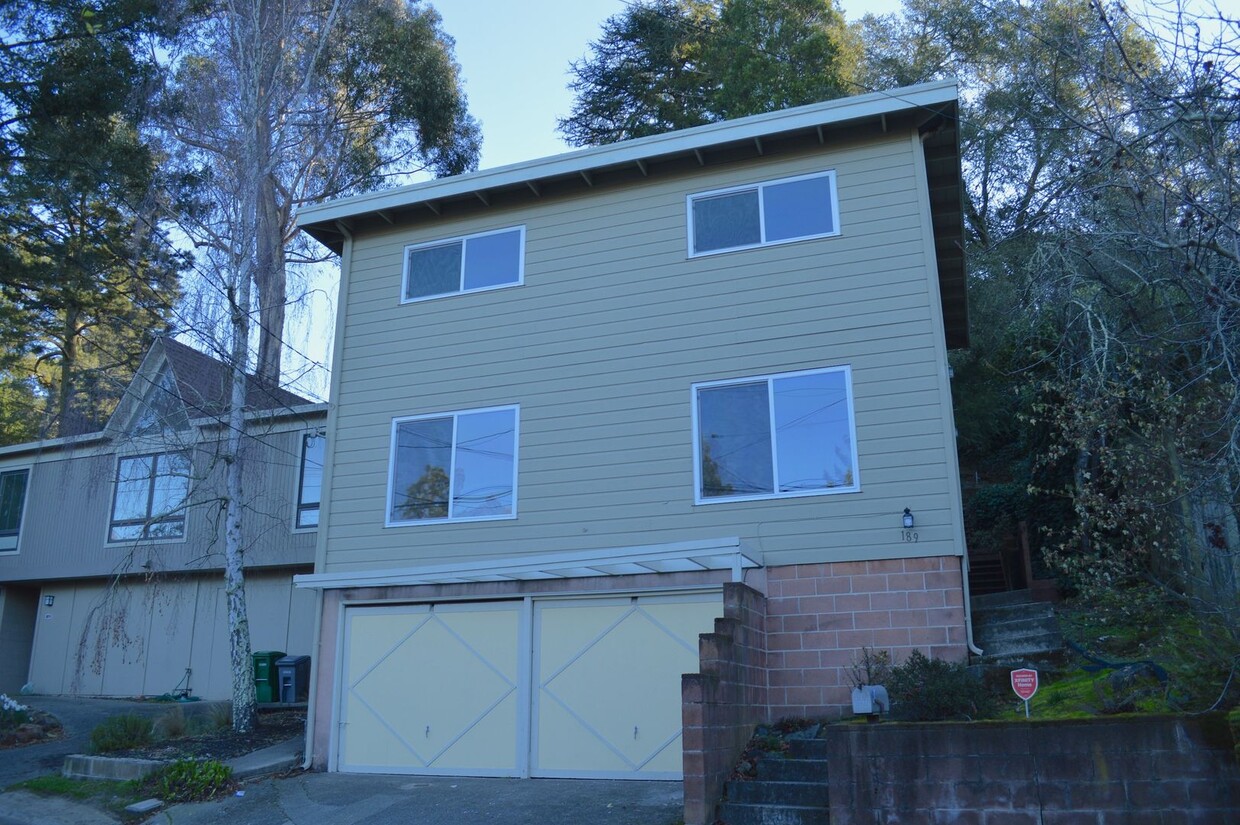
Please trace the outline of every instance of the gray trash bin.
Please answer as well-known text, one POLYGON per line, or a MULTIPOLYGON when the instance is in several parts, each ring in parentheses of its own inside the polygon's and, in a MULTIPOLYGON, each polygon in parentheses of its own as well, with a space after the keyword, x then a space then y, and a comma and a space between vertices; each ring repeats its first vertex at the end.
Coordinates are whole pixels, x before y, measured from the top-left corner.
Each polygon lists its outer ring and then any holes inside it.
POLYGON ((308 696, 310 661, 310 656, 306 655, 285 656, 277 660, 275 664, 278 674, 278 682, 279 691, 277 701, 284 703, 302 702, 307 700, 308 696))

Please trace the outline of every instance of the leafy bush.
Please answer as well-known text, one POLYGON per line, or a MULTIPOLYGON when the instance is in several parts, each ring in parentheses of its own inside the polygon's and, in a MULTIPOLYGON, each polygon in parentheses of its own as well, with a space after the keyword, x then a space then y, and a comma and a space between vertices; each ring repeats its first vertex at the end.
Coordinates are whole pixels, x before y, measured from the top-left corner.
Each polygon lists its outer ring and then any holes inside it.
POLYGON ((12 730, 29 721, 29 707, 18 702, 5 694, 0 694, 0 731, 12 730))
POLYGON ((994 699, 981 681, 970 673, 964 664, 929 658, 915 649, 904 663, 892 668, 888 688, 892 703, 892 714, 895 718, 913 721, 933 721, 957 719, 979 719, 993 715, 995 708, 994 699))
POLYGON ((91 732, 91 742, 93 750, 97 753, 105 753, 145 746, 152 741, 152 723, 144 717, 134 714, 121 714, 107 719, 91 732))
POLYGON ((229 789, 231 778, 231 768, 216 760, 201 761, 181 759, 150 775, 144 783, 145 789, 165 802, 177 803, 209 800, 221 795, 229 789))

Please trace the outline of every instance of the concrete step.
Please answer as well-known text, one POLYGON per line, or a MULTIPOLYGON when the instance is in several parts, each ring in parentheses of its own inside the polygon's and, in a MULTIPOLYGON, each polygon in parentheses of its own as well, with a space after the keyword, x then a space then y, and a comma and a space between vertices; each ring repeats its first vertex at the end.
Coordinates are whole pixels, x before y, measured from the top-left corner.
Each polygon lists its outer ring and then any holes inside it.
POLYGON ((727 802, 721 806, 720 822, 724 825, 830 825, 829 810, 824 807, 769 806, 727 802))
POLYGON ((971 610, 975 623, 1008 621, 1054 617, 1054 606, 1047 602, 1032 602, 1012 604, 997 604, 984 607, 978 607, 975 599, 971 610))
POLYGON ((783 807, 826 807, 828 803, 828 787, 826 783, 772 781, 754 780, 730 781, 726 783, 725 792, 728 801, 737 803, 783 807))
POLYGON ((991 607, 1007 605, 1033 603, 1031 592, 1027 589, 981 595, 972 599, 972 607, 974 612, 991 607))
POLYGON ((823 760, 786 758, 781 755, 767 755, 757 762, 755 769, 756 779, 780 782, 826 782, 828 777, 827 763, 823 760))
POLYGON ((1059 637, 1060 633, 1057 621, 1043 618, 1029 621, 974 624, 974 637, 979 643, 986 642, 996 643, 1011 642, 1040 637, 1059 637))
POLYGON ((825 740, 819 739, 790 739, 786 740, 788 745, 787 753, 790 758, 797 759, 825 760, 827 756, 827 744, 825 740))
POLYGON ((1063 640, 1059 634, 1041 634, 1035 635, 1011 638, 985 640, 977 639, 977 643, 987 658, 1002 656, 1007 657, 1057 652, 1063 649, 1063 640))

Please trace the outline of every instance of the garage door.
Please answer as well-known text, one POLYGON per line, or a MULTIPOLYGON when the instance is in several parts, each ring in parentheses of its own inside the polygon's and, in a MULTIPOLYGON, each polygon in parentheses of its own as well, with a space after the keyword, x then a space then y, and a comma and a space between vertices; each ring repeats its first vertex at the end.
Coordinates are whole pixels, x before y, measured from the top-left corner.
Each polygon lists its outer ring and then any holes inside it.
POLYGON ((682 596, 535 602, 534 623, 536 684, 532 773, 537 776, 676 779, 682 776, 681 729, 682 725, 681 674, 699 671, 698 634, 712 631, 714 618, 721 612, 718 595, 682 596))
POLYGON ((337 767, 341 771, 471 775, 676 779, 682 775, 680 674, 698 671, 698 634, 711 631, 721 608, 718 593, 712 594, 533 600, 531 608, 517 602, 361 607, 346 609, 342 670, 343 686, 338 714, 337 767))
POLYGON ((520 775, 518 752, 519 682, 518 649, 520 603, 485 603, 353 608, 347 610, 343 667, 344 687, 339 714, 338 767, 344 771, 506 776, 520 775))

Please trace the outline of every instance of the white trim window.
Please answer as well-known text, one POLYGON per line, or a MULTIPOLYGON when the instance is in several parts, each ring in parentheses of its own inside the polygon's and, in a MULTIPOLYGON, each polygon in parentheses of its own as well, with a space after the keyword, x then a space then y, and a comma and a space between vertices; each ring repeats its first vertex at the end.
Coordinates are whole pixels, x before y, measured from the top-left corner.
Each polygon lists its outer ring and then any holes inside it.
POLYGON ((764 499, 860 491, 850 367, 837 367, 743 379, 694 384, 692 392, 695 469, 695 503, 764 499))
POLYGON ((319 523, 322 479, 326 440, 322 433, 305 433, 302 439, 302 446, 295 525, 295 529, 318 529, 319 523))
POLYGON ((838 206, 834 170, 818 173, 693 194, 687 197, 688 227, 688 255, 692 257, 839 235, 838 206))
POLYGON ((519 410, 516 405, 439 414, 395 418, 392 425, 386 524, 391 526, 439 522, 515 518, 517 502, 517 453, 519 410))
POLYGON ((182 539, 185 535, 185 521, 192 466, 190 453, 173 452, 120 457, 118 461, 114 496, 108 541, 113 543, 146 540, 182 539))
POLYGON ((408 246, 404 249, 404 267, 401 298, 402 304, 466 292, 483 291, 523 284, 525 230, 524 225, 408 246))
POLYGON ((0 552, 8 552, 17 550, 27 494, 30 468, 22 468, 0 472, 0 552))

